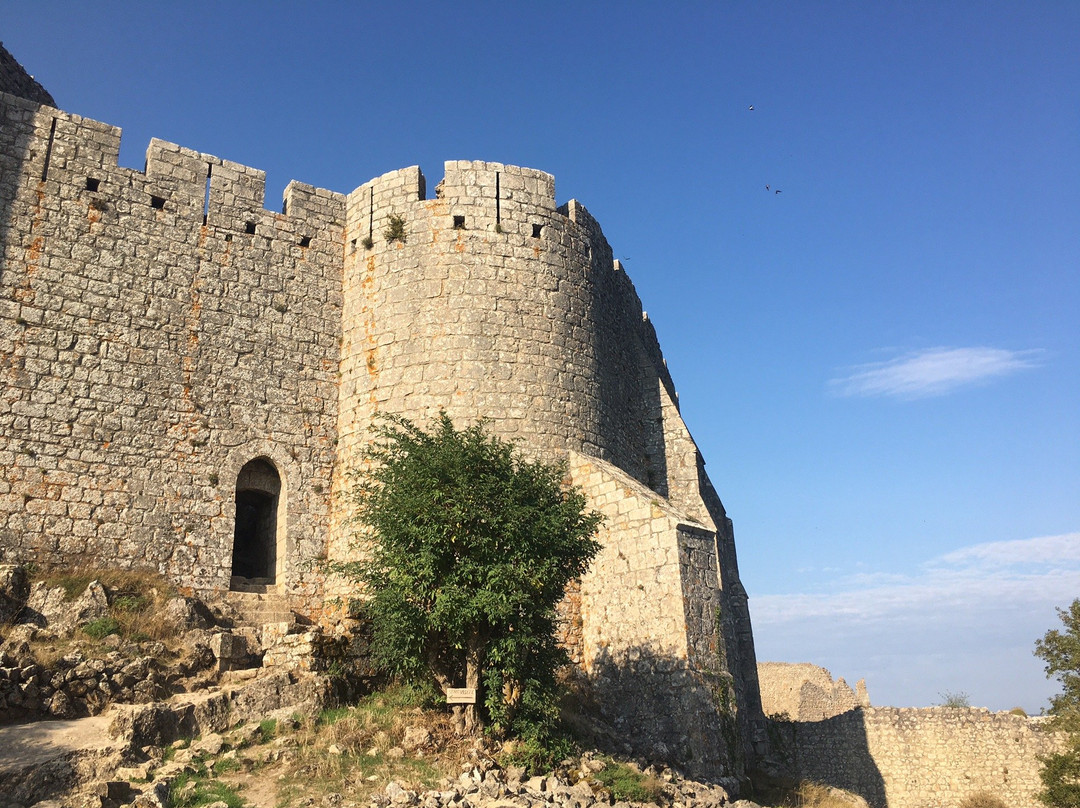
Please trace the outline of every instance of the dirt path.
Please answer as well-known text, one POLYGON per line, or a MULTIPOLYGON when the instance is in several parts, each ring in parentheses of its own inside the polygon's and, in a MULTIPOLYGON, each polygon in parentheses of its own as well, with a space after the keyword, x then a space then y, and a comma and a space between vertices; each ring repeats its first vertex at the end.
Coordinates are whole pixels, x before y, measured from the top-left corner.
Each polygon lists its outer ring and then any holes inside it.
POLYGON ((23 769, 31 765, 37 766, 71 752, 92 749, 100 749, 112 746, 115 742, 109 735, 107 730, 112 718, 110 714, 71 720, 42 721, 19 725, 0 727, 0 773, 23 769))

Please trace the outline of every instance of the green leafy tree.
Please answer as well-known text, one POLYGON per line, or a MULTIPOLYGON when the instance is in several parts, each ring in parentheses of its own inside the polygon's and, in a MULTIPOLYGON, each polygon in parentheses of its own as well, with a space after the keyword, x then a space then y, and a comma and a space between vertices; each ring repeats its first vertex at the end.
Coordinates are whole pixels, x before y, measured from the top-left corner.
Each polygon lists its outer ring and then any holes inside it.
POLYGON ((361 585, 360 607, 373 624, 372 654, 377 666, 411 681, 432 681, 442 688, 466 686, 482 692, 479 709, 465 708, 465 728, 471 730, 486 721, 496 733, 515 735, 544 746, 558 721, 556 670, 568 661, 565 651, 555 642, 556 608, 569 582, 583 574, 600 547, 594 536, 602 516, 587 511, 583 493, 565 484, 566 466, 525 459, 513 444, 488 434, 482 422, 459 431, 444 412, 427 432, 400 416, 382 419, 364 459, 366 471, 356 474, 352 493, 357 509, 359 556, 364 560, 336 567, 361 585))
POLYGON ((1062 753, 1055 753, 1042 758, 1043 767, 1040 774, 1044 788, 1037 796, 1045 804, 1059 808, 1080 808, 1080 599, 1076 599, 1067 609, 1057 609, 1064 630, 1051 629, 1035 645, 1035 655, 1044 661, 1047 678, 1058 678, 1064 690, 1051 699, 1050 713, 1053 717, 1052 727, 1068 733, 1067 749, 1062 753))

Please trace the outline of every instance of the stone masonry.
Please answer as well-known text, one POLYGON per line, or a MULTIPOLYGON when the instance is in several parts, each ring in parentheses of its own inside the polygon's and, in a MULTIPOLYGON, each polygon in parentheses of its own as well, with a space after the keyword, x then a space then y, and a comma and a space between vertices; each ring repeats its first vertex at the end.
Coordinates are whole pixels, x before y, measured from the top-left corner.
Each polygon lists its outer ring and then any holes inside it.
POLYGON ((867 707, 852 710, 820 721, 775 722, 770 726, 774 753, 783 758, 795 776, 850 790, 866 798, 871 808, 931 808, 957 805, 977 792, 989 792, 1011 807, 1037 808, 1036 792, 1041 788, 1039 756, 1064 751, 1063 736, 1047 730, 1044 719, 971 708, 911 708, 867 707))
POLYGON ((652 324, 596 221, 574 200, 557 206, 551 174, 497 163, 449 161, 432 197, 418 167, 389 172, 346 195, 291 182, 279 213, 264 209, 264 172, 154 139, 141 172, 117 166, 120 129, 57 110, 5 51, 0 66, 0 474, 0 561, 151 567, 191 592, 276 591, 313 616, 340 588, 322 575, 317 561, 353 553, 343 496, 377 413, 397 413, 423 423, 444 409, 459 424, 487 417, 493 431, 538 457, 569 460, 572 479, 605 516, 603 553, 566 603, 567 643, 631 738, 646 738, 654 753, 678 755, 696 774, 736 774, 766 746, 747 600, 738 575, 732 527, 686 426, 652 324))
POLYGON ((843 678, 834 681, 828 669, 808 663, 791 663, 763 662, 758 664, 758 671, 763 710, 767 716, 777 716, 796 721, 819 721, 861 707, 871 707, 864 680, 860 679, 854 691, 843 678))
POLYGON ((1063 750, 1064 735, 1047 729, 1046 719, 973 708, 909 708, 871 707, 862 679, 853 691, 842 678, 834 681, 827 669, 807 663, 760 663, 759 668, 762 705, 768 717, 772 752, 792 776, 852 791, 864 797, 872 808, 927 808, 956 806, 977 792, 989 792, 1011 806, 1038 808, 1035 792, 1041 788, 1039 756, 1063 750))

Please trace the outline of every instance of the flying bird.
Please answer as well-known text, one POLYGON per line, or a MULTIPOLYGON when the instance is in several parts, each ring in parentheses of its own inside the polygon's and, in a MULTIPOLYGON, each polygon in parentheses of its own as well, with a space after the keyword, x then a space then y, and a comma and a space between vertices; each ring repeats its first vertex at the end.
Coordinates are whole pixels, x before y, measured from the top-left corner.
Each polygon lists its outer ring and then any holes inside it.
POLYGON ((767 191, 771 190, 769 183, 768 185, 767 183, 765 187, 767 191))
POLYGON ((754 109, 754 105, 751 105, 748 107, 749 111, 753 111, 754 109))
POLYGON ((782 192, 780 189, 776 189, 774 193, 776 194, 780 194, 782 192))

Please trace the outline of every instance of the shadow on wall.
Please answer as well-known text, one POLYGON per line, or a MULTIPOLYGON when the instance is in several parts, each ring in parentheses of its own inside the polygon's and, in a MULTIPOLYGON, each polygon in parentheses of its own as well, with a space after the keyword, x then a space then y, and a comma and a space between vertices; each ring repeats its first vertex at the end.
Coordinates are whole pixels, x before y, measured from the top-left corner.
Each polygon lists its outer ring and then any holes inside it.
POLYGON ((579 727, 600 750, 608 753, 641 757, 652 763, 663 763, 704 781, 719 782, 744 775, 744 760, 735 718, 734 690, 731 678, 725 674, 710 674, 690 669, 685 660, 660 654, 650 649, 635 647, 615 655, 605 650, 593 660, 590 670, 574 689, 584 700, 589 713, 599 714, 609 729, 592 726, 579 727))
MULTIPOLYGON (((0 256, 13 254, 5 249, 9 246, 9 237, 12 242, 18 243, 22 235, 18 231, 12 232, 14 215, 13 202, 19 187, 19 182, 23 175, 24 164, 30 157, 30 147, 31 139, 28 135, 32 128, 31 120, 38 105, 30 101, 20 99, 12 104, 20 106, 26 119, 17 124, 12 121, 5 121, 0 133, 0 151, 11 157, 11 163, 3 166, 2 176, 4 180, 0 184, 0 256)), ((0 261, 0 283, 4 280, 7 268, 6 261, 0 261)), ((4 116, 5 110, 0 107, 0 121, 4 116)), ((28 244, 33 234, 25 234, 28 244)), ((42 186, 46 177, 42 175, 42 186)))
POLYGON ((847 790, 862 796, 872 808, 887 808, 885 785, 881 772, 870 754, 862 708, 857 708, 823 720, 810 722, 791 721, 785 717, 769 716, 768 729, 773 756, 783 762, 789 774, 796 779, 807 780, 847 790))

